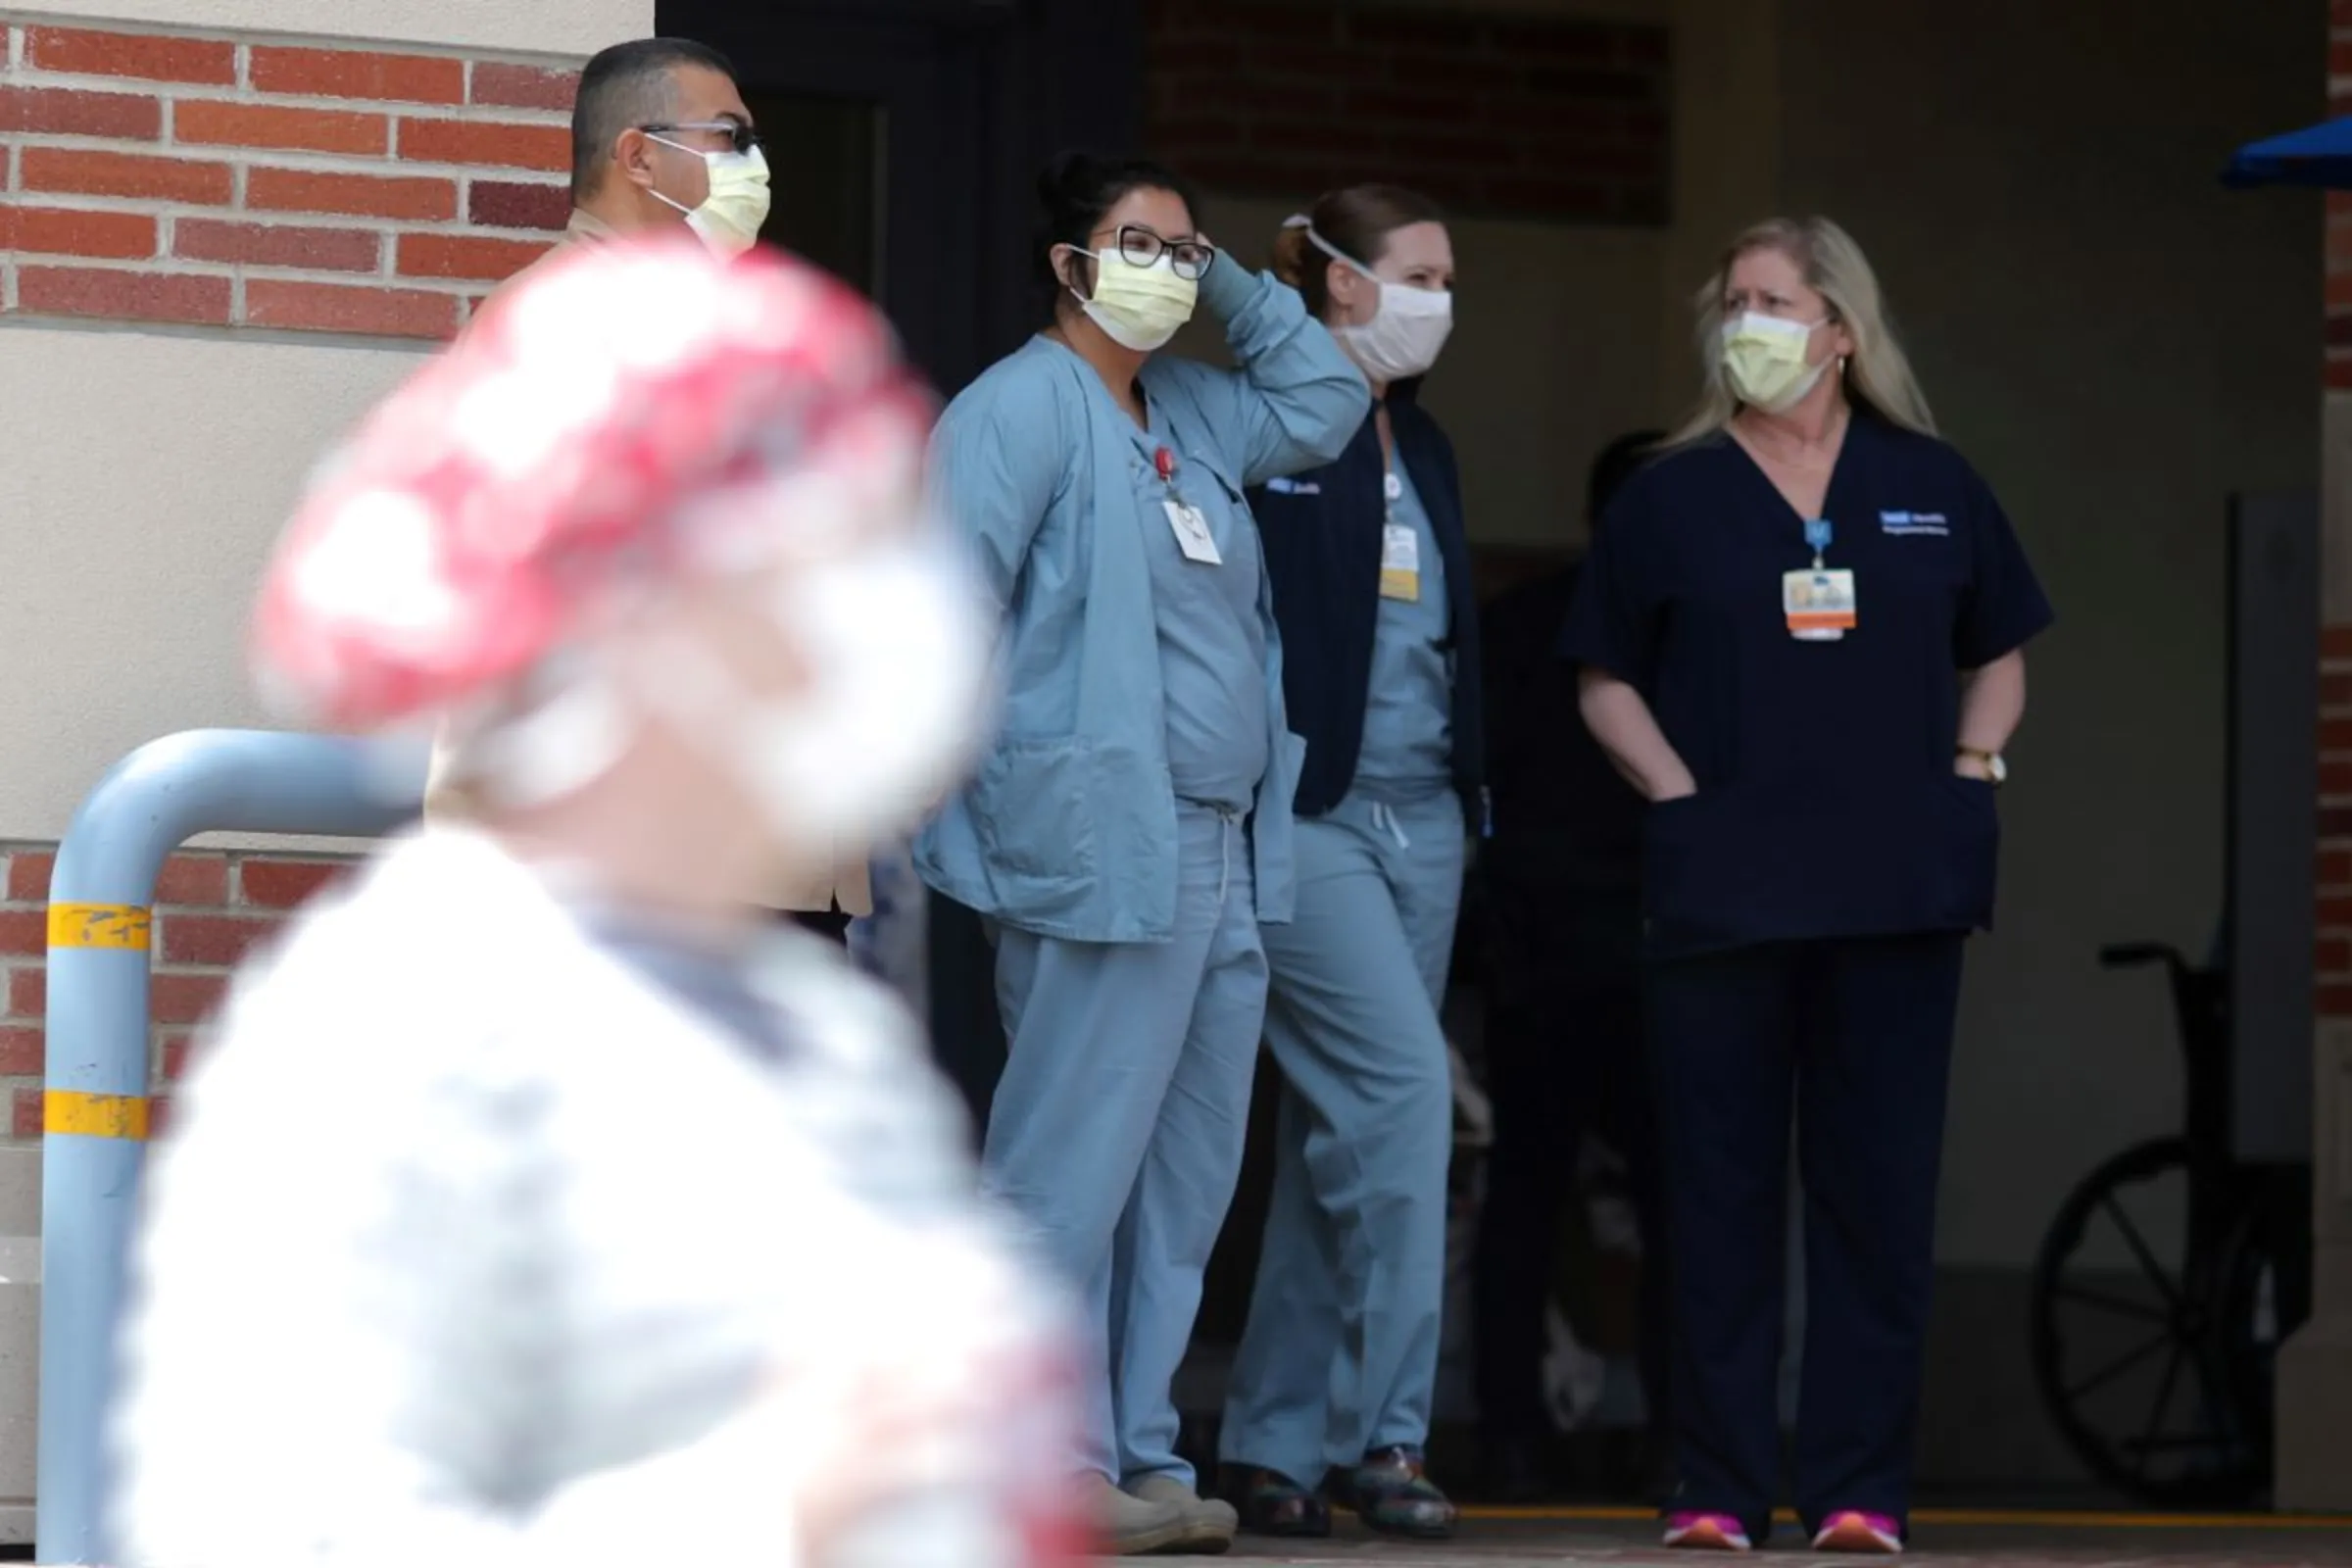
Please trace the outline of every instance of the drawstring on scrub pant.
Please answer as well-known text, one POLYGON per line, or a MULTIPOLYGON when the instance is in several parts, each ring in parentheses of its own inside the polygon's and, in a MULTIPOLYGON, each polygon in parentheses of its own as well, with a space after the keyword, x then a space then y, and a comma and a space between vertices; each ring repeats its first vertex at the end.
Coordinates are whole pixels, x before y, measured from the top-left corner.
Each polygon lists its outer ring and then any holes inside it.
POLYGON ((1222 808, 1212 808, 1221 823, 1220 863, 1220 878, 1216 904, 1221 910, 1229 896, 1234 857, 1234 845, 1235 831, 1243 822, 1243 812, 1222 808))
POLYGON ((1411 844, 1409 838, 1392 808, 1385 804, 1374 802, 1371 807, 1371 821, 1375 830, 1389 834, 1400 851, 1409 851, 1411 844))

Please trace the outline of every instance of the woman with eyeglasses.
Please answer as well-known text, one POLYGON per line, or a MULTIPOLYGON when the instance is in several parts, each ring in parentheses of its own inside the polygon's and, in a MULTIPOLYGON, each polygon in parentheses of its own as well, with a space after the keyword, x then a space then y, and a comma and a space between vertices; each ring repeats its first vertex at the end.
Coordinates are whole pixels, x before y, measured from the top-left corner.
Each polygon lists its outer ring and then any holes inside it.
POLYGON ((1289 732, 1270 584, 1245 488, 1331 462, 1349 444, 1369 407, 1365 378, 1293 291, 1223 257, 1200 233, 1186 184, 1156 164, 1067 155, 1042 175, 1037 264, 1054 301, 1049 325, 954 401, 934 437, 935 483, 975 552, 1000 612, 1006 697, 1001 731, 970 784, 923 833, 916 859, 925 880, 989 922, 1008 1057, 988 1121, 982 1161, 989 1189, 1023 1220, 1046 1261, 1083 1292, 1101 1345, 1084 1453, 1075 1455, 1111 1551, 1224 1550, 1238 1523, 1231 1507, 1202 1500, 1182 1458, 1170 1387, 1192 1332, 1206 1264, 1238 1178, 1268 973, 1258 926, 1292 914, 1292 805, 1303 745, 1289 732), (1223 322, 1236 368, 1222 370, 1160 353, 1200 303, 1223 322))
POLYGON ((1449 1051, 1440 1021, 1466 861, 1467 824, 1484 819, 1477 619, 1452 445, 1417 398, 1452 328, 1453 251, 1441 208, 1412 190, 1369 184, 1327 194, 1277 237, 1275 265, 1361 368, 1378 399, 1338 463, 1250 494, 1264 529, 1285 644, 1288 708, 1309 750, 1296 800, 1298 884, 1295 921, 1264 933, 1272 972, 1266 1037, 1284 1076, 1270 1211, 1220 1438, 1226 1494, 1252 1531, 1321 1537, 1331 1528, 1321 1483, 1376 1532, 1428 1539, 1450 1535, 1456 1509, 1422 1471, 1440 1346, 1452 1115, 1449 1051))

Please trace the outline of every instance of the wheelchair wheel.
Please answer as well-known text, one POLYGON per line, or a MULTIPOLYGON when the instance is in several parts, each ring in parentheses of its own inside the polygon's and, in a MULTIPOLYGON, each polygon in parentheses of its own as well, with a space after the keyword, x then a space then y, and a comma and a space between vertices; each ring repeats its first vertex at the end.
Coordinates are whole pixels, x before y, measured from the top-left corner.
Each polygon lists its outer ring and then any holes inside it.
POLYGON ((2070 1447, 2097 1478, 2143 1504, 2174 1509, 2245 1506, 2269 1484, 2268 1417, 2248 1404, 2249 1391, 2268 1382, 2255 1346, 2268 1245, 2261 1230, 2246 1225, 2244 1194, 2191 1194, 2189 1147, 2177 1137, 2137 1145, 2100 1165, 2067 1198, 2042 1244, 2032 1289, 2032 1354, 2040 1397, 2070 1447), (2192 1243, 2191 1198, 2231 1205, 2221 1218, 2222 1245, 2200 1248, 2192 1243))

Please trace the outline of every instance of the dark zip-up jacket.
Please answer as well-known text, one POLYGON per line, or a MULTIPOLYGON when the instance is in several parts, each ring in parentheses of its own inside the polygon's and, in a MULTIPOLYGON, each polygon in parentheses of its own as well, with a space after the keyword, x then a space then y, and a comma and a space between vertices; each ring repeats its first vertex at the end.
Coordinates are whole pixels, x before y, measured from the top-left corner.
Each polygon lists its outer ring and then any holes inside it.
MULTIPOLYGON (((1375 411, 1335 464, 1247 492, 1261 533, 1284 653, 1285 693, 1291 728, 1308 743, 1294 810, 1300 816, 1322 816, 1343 801, 1353 781, 1363 736, 1379 610, 1379 585, 1386 517, 1385 469, 1375 411)), ((1417 401, 1418 381, 1392 385, 1386 398, 1397 454, 1421 498, 1442 559, 1450 609, 1449 652, 1453 662, 1451 731, 1453 775, 1474 831, 1486 832, 1481 642, 1456 463, 1449 439, 1417 401)))

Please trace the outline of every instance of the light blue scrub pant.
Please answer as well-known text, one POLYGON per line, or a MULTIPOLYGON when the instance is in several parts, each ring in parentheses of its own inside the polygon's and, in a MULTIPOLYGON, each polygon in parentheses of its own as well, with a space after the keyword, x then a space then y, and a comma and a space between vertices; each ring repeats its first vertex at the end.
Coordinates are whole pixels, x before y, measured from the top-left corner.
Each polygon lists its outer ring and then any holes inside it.
POLYGON ((1193 1471, 1175 1452, 1180 1424, 1171 1391, 1200 1308, 1203 1275, 1239 1178, 1268 974, 1257 923, 1250 841, 1243 818, 1186 806, 1179 808, 1179 873, 1175 932, 1165 944, 1090 944, 1000 931, 996 981, 1010 1053, 994 1100, 983 1149, 984 1188, 1027 1227, 1043 1260, 1076 1290, 1096 1334, 1085 1432, 1075 1467, 1125 1482, 1159 1473, 1192 1485, 1193 1471))
POLYGON ((1263 931, 1272 973, 1266 1035, 1286 1081, 1279 1113, 1276 1170, 1247 1330, 1233 1371, 1219 1447, 1225 1463, 1271 1469, 1311 1490, 1331 1467, 1352 1466, 1369 1450, 1425 1444, 1440 1351, 1452 1117, 1449 1058, 1440 1020, 1462 887, 1466 837, 1460 800, 1450 792, 1410 806, 1380 806, 1351 795, 1325 817, 1298 821, 1297 922, 1263 931))

